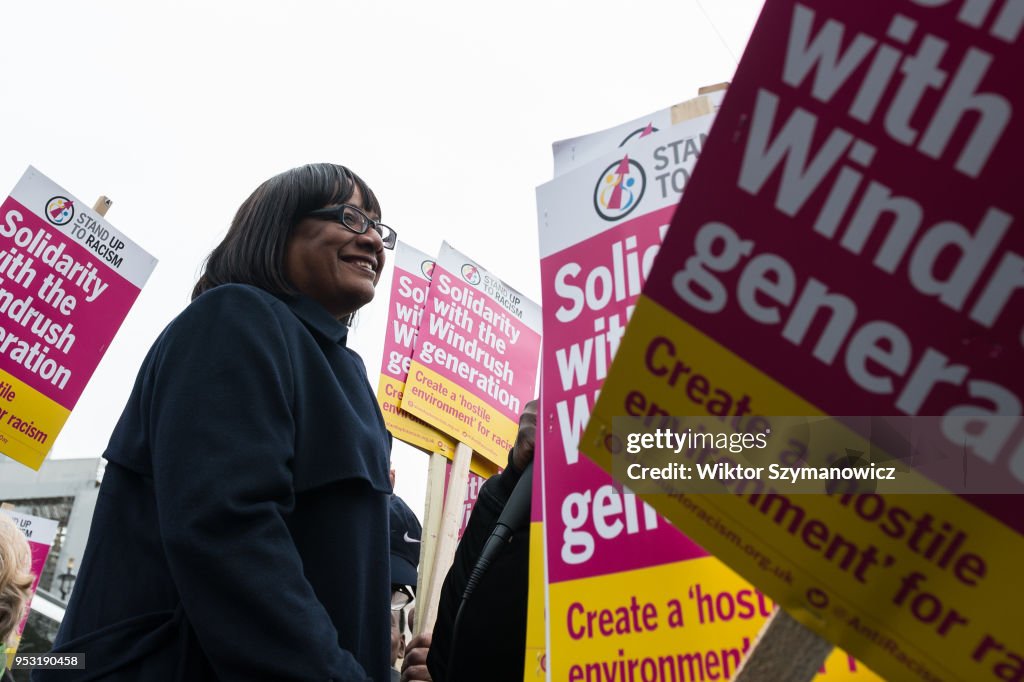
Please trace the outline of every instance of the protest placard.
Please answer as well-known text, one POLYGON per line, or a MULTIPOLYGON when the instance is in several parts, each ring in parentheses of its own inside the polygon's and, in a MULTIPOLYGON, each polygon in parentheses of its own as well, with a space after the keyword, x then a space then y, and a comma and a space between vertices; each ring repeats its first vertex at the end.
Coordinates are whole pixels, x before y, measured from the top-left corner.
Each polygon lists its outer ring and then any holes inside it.
POLYGON ((402 409, 401 402, 405 387, 417 330, 421 321, 435 261, 432 257, 403 242, 399 242, 394 251, 394 268, 381 372, 377 394, 386 425, 393 436, 427 452, 452 453, 455 445, 452 438, 402 409))
POLYGON ((0 209, 0 421, 0 452, 34 469, 38 469, 157 262, 85 204, 30 166, 0 209))
MULTIPOLYGON (((540 453, 544 505, 542 525, 534 514, 533 530, 543 529, 547 565, 549 645, 544 659, 536 645, 527 653, 526 679, 542 661, 552 680, 695 680, 731 677, 764 620, 774 609, 772 601, 683 534, 579 453, 579 440, 624 332, 678 202, 703 151, 713 117, 704 115, 649 135, 538 188, 545 347, 542 368, 540 453)), ((840 651, 825 664, 826 679, 874 679, 871 674, 840 651)), ((531 581, 543 576, 534 568, 531 581)))
POLYGON ((681 122, 699 116, 716 113, 721 105, 726 91, 723 87, 645 116, 604 130, 573 138, 558 141, 552 144, 555 177, 602 157, 611 149, 627 147, 630 143, 681 122))
MULTIPOLYGON (((457 534, 458 539, 461 540, 469 521, 472 511, 475 506, 479 496, 480 489, 486 480, 486 477, 481 476, 471 471, 467 479, 466 492, 461 511, 459 515, 459 525, 457 534)), ((445 488, 446 492, 451 477, 451 465, 450 461, 446 467, 445 488)))
MULTIPOLYGON (((31 573, 35 577, 30 589, 30 594, 35 595, 49 553, 55 539, 59 525, 57 521, 30 515, 10 509, 0 509, 0 513, 4 514, 12 520, 27 540, 31 551, 31 573)), ((7 658, 6 666, 10 667, 13 654, 17 652, 19 642, 28 618, 27 613, 15 630, 14 644, 6 647, 5 653, 7 658)))
POLYGON ((518 419, 524 405, 534 397, 540 342, 540 307, 445 242, 435 266, 401 404, 402 408, 465 444, 497 466, 504 467, 518 429, 518 419))
MULTIPOLYGON (((634 120, 593 133, 552 143, 555 177, 599 158, 616 147, 623 149, 669 125, 715 112, 720 106, 727 83, 701 90, 697 97, 634 120)), ((541 496, 535 496, 531 510, 531 544, 527 648, 525 674, 526 680, 542 678, 546 675, 547 657, 547 580, 544 538, 544 509, 540 502, 541 496)), ((543 465, 534 468, 534 489, 542 490, 543 465)), ((537 458, 540 462, 542 445, 538 440, 537 458)))
MULTIPOLYGON (((615 417, 632 416, 673 427, 676 417, 701 416, 711 436, 770 435, 775 415, 894 415, 922 420, 928 438, 946 438, 960 452, 959 481, 937 477, 944 487, 969 483, 975 495, 884 495, 821 485, 819 495, 792 495, 778 480, 722 480, 728 494, 692 495, 682 479, 643 499, 783 606, 802 624, 843 647, 886 678, 933 680, 1021 679, 1024 674, 1024 631, 1017 622, 1024 603, 1016 566, 1024 544, 1016 496, 983 492, 1024 492, 1020 422, 1022 362, 1020 294, 1024 235, 1010 224, 1024 213, 1024 200, 1011 178, 1024 130, 1012 114, 1023 98, 1016 83, 1023 15, 1019 2, 806 3, 768 0, 706 148, 652 270, 580 446, 609 471, 631 435, 614 431, 615 417)), ((857 458, 862 452, 804 452, 805 441, 795 437, 789 454, 793 470, 820 470, 804 463, 815 458, 857 458)), ((718 444, 677 450, 682 467, 701 459, 726 465, 730 447, 718 444)), ((927 457, 933 451, 913 445, 922 434, 910 434, 911 454, 927 457)), ((899 473, 911 480, 925 470, 911 463, 899 473)))

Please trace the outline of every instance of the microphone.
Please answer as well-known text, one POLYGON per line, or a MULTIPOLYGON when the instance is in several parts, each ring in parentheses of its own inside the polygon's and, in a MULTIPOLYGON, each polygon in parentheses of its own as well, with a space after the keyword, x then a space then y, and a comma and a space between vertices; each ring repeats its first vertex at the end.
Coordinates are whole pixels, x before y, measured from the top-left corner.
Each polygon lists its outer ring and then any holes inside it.
POLYGON ((502 511, 492 532, 488 538, 472 571, 463 594, 462 601, 466 602, 502 547, 509 542, 514 532, 528 524, 532 497, 532 461, 527 465, 502 511))

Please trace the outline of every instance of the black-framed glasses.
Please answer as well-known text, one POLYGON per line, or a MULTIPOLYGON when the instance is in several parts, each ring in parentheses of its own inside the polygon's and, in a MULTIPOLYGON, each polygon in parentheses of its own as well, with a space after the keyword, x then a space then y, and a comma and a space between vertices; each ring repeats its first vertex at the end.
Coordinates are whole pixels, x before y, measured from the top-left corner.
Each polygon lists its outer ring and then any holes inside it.
POLYGON ((325 218, 339 223, 349 230, 357 234, 363 234, 372 228, 379 234, 386 249, 393 249, 397 241, 397 232, 390 227, 370 218, 360 209, 351 205, 343 204, 336 207, 320 209, 310 212, 308 216, 325 218))
POLYGON ((414 599, 413 595, 405 585, 400 585, 392 584, 391 609, 393 611, 397 611, 402 609, 410 603, 414 599))

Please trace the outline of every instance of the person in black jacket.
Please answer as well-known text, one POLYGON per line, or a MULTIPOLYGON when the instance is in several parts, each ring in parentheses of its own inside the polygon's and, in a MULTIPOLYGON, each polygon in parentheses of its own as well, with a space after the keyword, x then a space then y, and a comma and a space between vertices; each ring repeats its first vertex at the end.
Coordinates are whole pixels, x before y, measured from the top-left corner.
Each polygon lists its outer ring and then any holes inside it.
POLYGON ((525 467, 533 460, 536 425, 537 402, 532 401, 524 408, 515 445, 510 453, 508 465, 502 473, 487 480, 482 487, 468 524, 442 588, 436 621, 431 635, 416 637, 408 644, 402 681, 465 682, 522 682, 524 672, 529 560, 529 522, 515 530, 509 543, 502 548, 466 603, 456 629, 456 620, 469 577, 484 545, 494 528, 525 467))
POLYGON ((240 207, 224 240, 210 254, 189 306, 162 333, 149 352, 104 456, 107 464, 81 569, 53 651, 85 653, 85 671, 35 671, 33 680, 115 680, 157 682, 169 680, 387 680, 390 642, 388 508, 390 439, 360 357, 346 346, 348 318, 373 299, 387 250, 395 245, 395 232, 379 222, 380 205, 368 185, 342 165, 314 164, 287 171, 263 183, 240 207))

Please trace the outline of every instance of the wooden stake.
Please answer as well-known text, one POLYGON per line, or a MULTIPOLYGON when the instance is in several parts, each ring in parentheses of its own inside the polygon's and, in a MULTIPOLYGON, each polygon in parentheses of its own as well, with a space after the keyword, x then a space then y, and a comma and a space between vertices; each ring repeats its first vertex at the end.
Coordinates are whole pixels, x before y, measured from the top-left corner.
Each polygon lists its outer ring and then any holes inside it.
POLYGON ((458 533, 461 523, 466 494, 472 451, 468 445, 460 442, 456 447, 448 482, 440 528, 434 553, 432 570, 422 600, 417 608, 417 634, 432 631, 436 618, 442 584, 452 563, 458 542, 458 533))
POLYGON ((672 125, 703 115, 713 113, 714 109, 709 98, 705 96, 698 96, 698 97, 682 102, 672 106, 670 112, 672 125))
POLYGON ((102 194, 96 201, 93 206, 93 211, 104 217, 112 204, 112 200, 102 194))
POLYGON ((697 97, 674 105, 670 108, 671 124, 675 125, 683 121, 714 112, 710 98, 705 96, 710 93, 726 89, 730 83, 726 82, 699 88, 697 97))
POLYGON ((833 648, 833 644, 824 639, 797 621, 782 608, 778 608, 761 629, 750 651, 740 665, 732 682, 760 682, 766 680, 785 680, 789 682, 809 682, 817 675, 833 648))
POLYGON ((412 629, 413 633, 418 634, 422 632, 421 625, 425 610, 417 607, 420 602, 425 603, 426 592, 431 581, 435 553, 440 533, 443 512, 447 459, 442 453, 434 452, 429 459, 423 527, 422 531, 420 558, 417 575, 416 597, 418 602, 412 629))
POLYGON ((728 82, 723 82, 715 84, 701 87, 698 90, 698 95, 705 95, 716 91, 725 90, 729 87, 730 83, 728 82))

